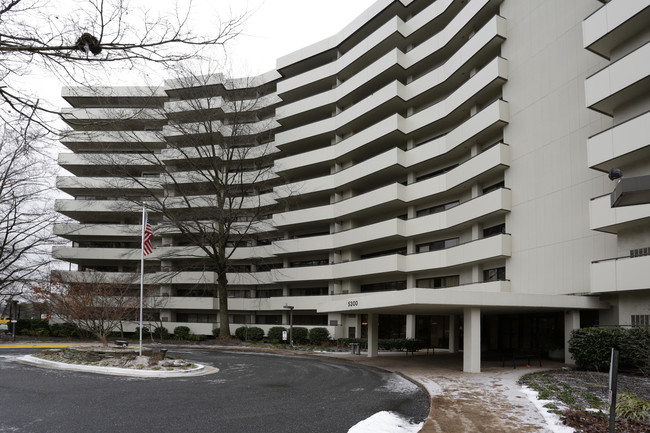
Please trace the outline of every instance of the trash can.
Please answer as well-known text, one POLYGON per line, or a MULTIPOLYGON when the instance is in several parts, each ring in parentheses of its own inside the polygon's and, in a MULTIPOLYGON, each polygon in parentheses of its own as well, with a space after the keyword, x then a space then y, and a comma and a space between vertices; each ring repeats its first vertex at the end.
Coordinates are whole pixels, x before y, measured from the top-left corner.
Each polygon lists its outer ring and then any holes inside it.
POLYGON ((350 343, 351 353, 360 355, 360 343, 350 343))

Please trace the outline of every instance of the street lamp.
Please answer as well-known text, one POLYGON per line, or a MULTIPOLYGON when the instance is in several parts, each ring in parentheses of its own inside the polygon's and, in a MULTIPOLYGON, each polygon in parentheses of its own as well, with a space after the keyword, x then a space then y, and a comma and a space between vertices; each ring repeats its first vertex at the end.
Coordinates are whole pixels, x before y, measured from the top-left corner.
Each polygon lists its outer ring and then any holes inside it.
POLYGON ((292 317, 294 306, 290 306, 286 304, 282 308, 289 309, 290 313, 290 332, 289 336, 290 344, 291 348, 293 348, 293 338, 292 334, 293 326, 293 322, 292 317))
POLYGON ((10 317, 12 325, 12 341, 16 342, 15 341, 16 329, 16 324, 19 318, 18 301, 19 300, 13 300, 13 299, 9 302, 11 302, 10 313, 10 317))

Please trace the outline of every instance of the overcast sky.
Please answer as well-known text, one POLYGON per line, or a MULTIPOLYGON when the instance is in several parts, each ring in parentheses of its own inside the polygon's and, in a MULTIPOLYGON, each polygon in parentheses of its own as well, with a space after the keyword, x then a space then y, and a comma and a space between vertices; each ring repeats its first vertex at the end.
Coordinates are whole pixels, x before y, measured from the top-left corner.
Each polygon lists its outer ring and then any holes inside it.
POLYGON ((275 60, 278 58, 333 35, 342 29, 370 6, 375 0, 329 0, 324 2, 308 0, 235 0, 218 0, 214 3, 223 6, 232 5, 234 11, 236 6, 243 7, 247 4, 249 8, 256 11, 249 21, 245 32, 234 45, 238 52, 247 54, 246 59, 253 73, 262 73, 275 68, 275 60))

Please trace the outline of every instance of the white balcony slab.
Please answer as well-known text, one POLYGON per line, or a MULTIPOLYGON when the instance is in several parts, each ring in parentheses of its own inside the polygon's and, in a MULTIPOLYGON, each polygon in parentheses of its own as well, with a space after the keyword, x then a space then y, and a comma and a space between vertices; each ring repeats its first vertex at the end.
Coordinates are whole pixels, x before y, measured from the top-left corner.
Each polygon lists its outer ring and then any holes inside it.
POLYGON ((650 204, 620 207, 612 208, 610 195, 608 194, 591 200, 589 204, 590 229, 611 233, 617 233, 621 230, 637 225, 641 222, 650 219, 650 204))
POLYGON ((606 58, 610 57, 611 51, 627 38, 634 30, 645 31, 650 20, 650 0, 616 0, 608 2, 584 20, 582 25, 583 35, 583 46, 588 49, 606 58))
POLYGON ((650 110, 627 121, 610 128, 589 138, 587 142, 587 149, 588 163, 590 167, 608 172, 610 168, 623 166, 630 162, 634 162, 640 158, 645 159, 650 157, 650 134, 648 134, 648 126, 650 123, 650 110))
POLYGON ((648 278, 648 274, 650 267, 650 256, 642 256, 640 257, 629 257, 593 262, 590 267, 590 276, 591 280, 590 287, 592 293, 612 293, 625 291, 646 290, 650 287, 650 278, 648 278))
POLYGON ((650 51, 650 42, 642 46, 614 62, 585 80, 585 92, 586 106, 611 116, 619 104, 630 99, 640 93, 647 92, 650 87, 650 51))

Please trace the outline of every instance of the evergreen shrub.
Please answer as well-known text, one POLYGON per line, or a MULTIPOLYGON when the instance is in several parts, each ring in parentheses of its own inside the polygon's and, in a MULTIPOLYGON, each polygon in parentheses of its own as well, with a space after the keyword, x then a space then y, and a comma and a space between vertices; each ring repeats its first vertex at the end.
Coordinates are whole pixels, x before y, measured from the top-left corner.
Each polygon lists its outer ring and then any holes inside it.
POLYGON ((329 340, 330 333, 326 328, 322 327, 316 327, 309 330, 309 339, 311 344, 316 345, 322 345, 324 342, 329 340))
POLYGON ((579 370, 609 371, 612 347, 617 347, 619 351, 619 368, 623 370, 637 370, 644 369, 650 366, 650 328, 593 327, 573 330, 569 340, 569 350, 579 370))

